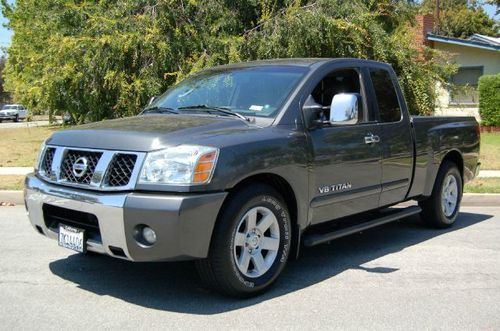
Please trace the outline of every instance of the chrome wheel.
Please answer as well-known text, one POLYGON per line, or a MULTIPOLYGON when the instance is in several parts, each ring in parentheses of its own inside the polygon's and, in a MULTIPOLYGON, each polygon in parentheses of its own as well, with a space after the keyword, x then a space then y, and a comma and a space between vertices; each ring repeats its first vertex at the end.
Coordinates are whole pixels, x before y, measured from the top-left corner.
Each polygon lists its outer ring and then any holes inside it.
POLYGON ((452 216, 455 211, 458 201, 458 186, 456 178, 450 174, 445 178, 442 192, 441 201, 442 210, 445 216, 448 217, 452 216))
POLYGON ((278 253, 280 240, 280 231, 278 221, 276 217, 272 211, 265 207, 259 206, 251 209, 243 216, 238 225, 235 234, 233 251, 236 264, 240 272, 247 277, 252 278, 260 277, 270 269, 275 261, 278 253))

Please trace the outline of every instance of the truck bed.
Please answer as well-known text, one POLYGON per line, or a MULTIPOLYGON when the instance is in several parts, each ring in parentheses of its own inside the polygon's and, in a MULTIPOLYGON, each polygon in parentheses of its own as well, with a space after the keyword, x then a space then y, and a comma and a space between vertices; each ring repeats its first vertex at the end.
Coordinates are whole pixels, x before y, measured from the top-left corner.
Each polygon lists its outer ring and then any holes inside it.
POLYGON ((464 182, 471 180, 474 176, 478 167, 479 141, 479 125, 474 117, 427 116, 411 116, 415 138, 415 170, 413 184, 409 193, 409 197, 415 197, 421 195, 430 195, 441 161, 445 155, 451 151, 456 151, 463 155, 463 172, 464 182))

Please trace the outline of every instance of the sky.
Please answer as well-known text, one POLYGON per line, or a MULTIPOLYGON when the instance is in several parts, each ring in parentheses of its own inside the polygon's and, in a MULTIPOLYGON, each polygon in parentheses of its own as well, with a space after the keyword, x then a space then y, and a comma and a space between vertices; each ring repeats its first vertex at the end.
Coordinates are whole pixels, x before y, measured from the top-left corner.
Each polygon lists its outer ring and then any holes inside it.
MULTIPOLYGON (((11 42, 12 33, 13 32, 8 29, 4 27, 4 24, 8 22, 7 21, 5 17, 4 17, 2 13, 0 13, 0 47, 4 48, 9 46, 11 42)), ((496 7, 492 5, 485 5, 483 6, 487 13, 492 17, 494 17, 495 13, 496 7)), ((13 3, 14 1, 15 0, 11 0, 8 2, 13 3)), ((3 49, 1 52, 0 53, 3 53, 3 49)))

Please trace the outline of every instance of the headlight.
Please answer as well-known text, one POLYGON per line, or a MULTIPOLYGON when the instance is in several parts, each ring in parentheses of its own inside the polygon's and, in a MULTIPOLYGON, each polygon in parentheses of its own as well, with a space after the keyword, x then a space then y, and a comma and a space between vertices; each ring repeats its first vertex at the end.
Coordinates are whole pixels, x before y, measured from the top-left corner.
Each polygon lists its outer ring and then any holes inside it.
POLYGON ((36 158, 34 167, 35 171, 38 171, 39 169, 39 165, 41 164, 43 155, 44 155, 44 151, 46 147, 46 141, 43 141, 40 147, 39 153, 37 159, 36 158))
POLYGON ((219 151, 217 148, 212 147, 189 145, 181 145, 154 152, 148 153, 142 167, 139 180, 139 184, 154 184, 181 185, 191 185, 204 184, 210 182, 216 163, 219 151))

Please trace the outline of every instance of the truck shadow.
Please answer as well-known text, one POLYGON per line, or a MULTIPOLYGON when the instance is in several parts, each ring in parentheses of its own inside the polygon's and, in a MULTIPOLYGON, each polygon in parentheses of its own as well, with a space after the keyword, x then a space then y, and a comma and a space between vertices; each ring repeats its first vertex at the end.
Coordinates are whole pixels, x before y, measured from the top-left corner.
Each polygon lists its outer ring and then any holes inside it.
POLYGON ((300 259, 290 262, 278 281, 267 293, 252 299, 240 300, 225 297, 204 289, 192 262, 158 263, 133 263, 104 256, 76 254, 50 263, 49 267, 52 273, 64 279, 78 284, 79 288, 101 295, 111 296, 139 306, 168 311, 205 315, 216 314, 239 309, 302 289, 330 278, 348 269, 359 269, 367 272, 384 273, 398 272, 397 268, 385 267, 370 268, 361 266, 368 262, 447 233, 461 230, 491 218, 491 215, 468 213, 460 213, 454 228, 443 230, 436 230, 423 227, 418 217, 412 217, 367 231, 363 233, 339 239, 328 245, 322 245, 302 250, 300 259))

